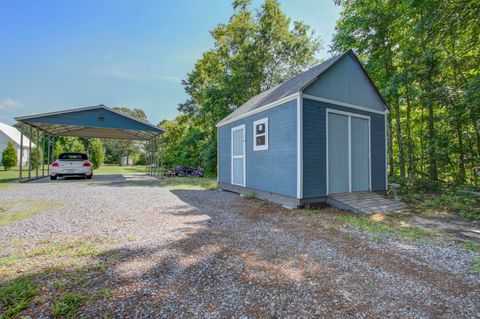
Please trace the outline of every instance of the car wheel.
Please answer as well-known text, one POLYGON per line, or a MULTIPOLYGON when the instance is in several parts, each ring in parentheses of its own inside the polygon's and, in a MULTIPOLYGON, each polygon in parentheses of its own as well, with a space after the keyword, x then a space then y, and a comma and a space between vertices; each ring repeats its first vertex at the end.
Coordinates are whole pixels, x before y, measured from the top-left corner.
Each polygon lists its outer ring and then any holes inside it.
POLYGON ((92 179, 93 175, 92 173, 91 175, 87 175, 87 179, 92 179))
POLYGON ((50 180, 57 180, 57 176, 50 176, 50 180))

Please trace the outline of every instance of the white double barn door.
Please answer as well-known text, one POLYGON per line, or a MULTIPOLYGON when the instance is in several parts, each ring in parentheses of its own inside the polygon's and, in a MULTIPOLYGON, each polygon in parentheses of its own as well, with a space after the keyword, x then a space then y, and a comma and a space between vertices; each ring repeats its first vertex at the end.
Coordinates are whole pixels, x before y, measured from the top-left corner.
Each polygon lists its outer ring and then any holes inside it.
POLYGON ((358 115, 351 113, 327 110, 327 194, 363 191, 367 191, 371 189, 370 158, 371 149, 370 140, 370 118, 366 116, 358 115))

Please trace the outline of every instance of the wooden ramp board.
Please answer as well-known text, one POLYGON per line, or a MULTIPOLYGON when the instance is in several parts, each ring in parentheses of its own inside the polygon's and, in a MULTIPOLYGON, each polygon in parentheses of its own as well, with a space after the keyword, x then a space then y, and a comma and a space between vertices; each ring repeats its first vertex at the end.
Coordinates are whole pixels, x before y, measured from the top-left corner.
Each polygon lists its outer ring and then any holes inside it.
POLYGON ((371 192, 353 192, 351 193, 347 193, 335 194, 328 196, 327 201, 328 204, 337 208, 351 211, 355 213, 365 214, 382 213, 393 213, 402 211, 406 209, 407 205, 402 202, 389 199, 379 194, 371 192))

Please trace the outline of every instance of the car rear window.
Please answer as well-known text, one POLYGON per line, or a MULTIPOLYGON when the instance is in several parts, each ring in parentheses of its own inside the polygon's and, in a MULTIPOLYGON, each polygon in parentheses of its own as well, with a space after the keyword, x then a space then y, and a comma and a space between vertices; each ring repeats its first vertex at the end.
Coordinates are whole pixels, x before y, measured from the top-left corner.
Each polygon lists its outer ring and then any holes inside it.
POLYGON ((64 153, 59 155, 58 159, 63 160, 88 160, 88 158, 87 154, 81 153, 64 153))

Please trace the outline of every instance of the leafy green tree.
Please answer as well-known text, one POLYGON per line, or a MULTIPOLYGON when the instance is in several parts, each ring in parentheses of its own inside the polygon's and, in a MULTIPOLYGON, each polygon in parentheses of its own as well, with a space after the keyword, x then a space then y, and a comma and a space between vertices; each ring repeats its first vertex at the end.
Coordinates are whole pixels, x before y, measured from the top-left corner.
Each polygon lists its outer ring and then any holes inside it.
POLYGON ((367 70, 391 108, 388 124, 389 174, 393 177, 424 179, 431 185, 438 183, 478 183, 474 168, 480 166, 480 78, 480 4, 478 0, 453 1, 432 0, 414 1, 336 0, 342 8, 331 47, 333 52, 342 52, 348 49, 354 49, 364 63, 367 70))
POLYGON ((182 83, 189 98, 179 106, 179 110, 189 117, 181 116, 174 120, 162 123, 162 127, 172 123, 179 126, 171 135, 167 129, 165 158, 172 163, 190 165, 200 165, 210 172, 216 172, 216 123, 254 96, 305 70, 317 62, 316 55, 321 46, 310 27, 301 22, 292 21, 283 13, 277 0, 265 0, 258 11, 250 10, 250 0, 236 0, 233 4, 234 11, 227 24, 219 24, 210 32, 214 42, 213 48, 205 52, 182 83), (179 129, 188 130, 181 133, 179 129))
MULTIPOLYGON (((33 148, 32 147, 31 152, 29 159, 32 170, 33 169, 37 168, 37 148, 33 148)), ((42 164, 43 152, 41 148, 38 148, 38 167, 41 167, 42 164)))
POLYGON ((9 141, 8 140, 7 147, 3 150, 2 155, 2 164, 5 170, 8 170, 16 166, 18 161, 16 152, 14 146, 13 142, 9 141))
POLYGON ((61 136, 55 138, 56 148, 57 149, 62 151, 60 152, 56 152, 56 156, 61 153, 66 152, 77 152, 81 153, 85 152, 85 146, 81 139, 77 137, 61 136))
MULTIPOLYGON (((134 156, 140 154, 141 143, 132 140, 112 139, 102 139, 102 142, 105 148, 106 154, 107 163, 114 163, 121 164, 121 158, 125 156, 134 156)), ((116 107, 112 109, 120 112, 135 118, 141 121, 147 121, 147 117, 145 113, 142 109, 138 108, 131 109, 124 107, 116 107)))
POLYGON ((92 161, 94 170, 95 169, 97 169, 103 164, 105 156, 105 153, 102 141, 100 139, 94 138, 89 141, 88 151, 91 162, 92 161))

